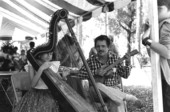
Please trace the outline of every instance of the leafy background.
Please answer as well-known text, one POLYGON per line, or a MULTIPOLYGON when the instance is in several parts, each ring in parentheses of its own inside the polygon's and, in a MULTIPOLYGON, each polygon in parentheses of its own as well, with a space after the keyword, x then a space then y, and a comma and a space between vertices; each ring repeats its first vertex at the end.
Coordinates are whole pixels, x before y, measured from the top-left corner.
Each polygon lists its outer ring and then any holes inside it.
POLYGON ((140 86, 126 86, 125 88, 124 86, 125 92, 130 93, 136 96, 140 99, 141 99, 144 104, 144 105, 145 106, 140 109, 138 109, 135 107, 134 106, 131 102, 127 102, 127 108, 128 112, 153 112, 153 102, 152 93, 152 89, 150 88, 148 88, 140 86))

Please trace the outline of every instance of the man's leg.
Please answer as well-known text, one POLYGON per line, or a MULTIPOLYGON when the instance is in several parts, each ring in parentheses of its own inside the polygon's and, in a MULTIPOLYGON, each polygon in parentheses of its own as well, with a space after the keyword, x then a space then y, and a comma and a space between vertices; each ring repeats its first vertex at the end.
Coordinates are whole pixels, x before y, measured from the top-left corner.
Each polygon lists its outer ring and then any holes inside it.
POLYGON ((117 104, 121 104, 122 102, 126 97, 126 93, 122 92, 118 89, 116 89, 112 87, 105 86, 104 84, 100 83, 96 83, 97 88, 103 93, 107 96, 112 100, 116 102, 117 104))
POLYGON ((109 112, 125 112, 125 108, 122 100, 122 103, 121 103, 118 105, 114 102, 111 100, 110 100, 106 103, 108 108, 109 112))
POLYGON ((126 95, 127 94, 122 92, 118 89, 116 89, 112 87, 105 86, 104 84, 100 83, 96 83, 97 88, 104 94, 108 97, 109 97, 109 98, 106 104, 107 104, 107 105, 109 112, 125 112, 125 110, 123 100, 125 99, 126 95))
POLYGON ((129 94, 123 92, 118 89, 111 87, 105 86, 104 84, 100 83, 96 83, 97 88, 104 94, 107 96, 114 102, 118 105, 121 105, 124 100, 126 101, 130 101, 133 102, 134 105, 138 108, 144 107, 143 106, 143 102, 140 101, 136 96, 129 94))
POLYGON ((162 84, 163 96, 163 104, 164 112, 169 112, 170 108, 170 87, 165 80, 162 80, 162 84))

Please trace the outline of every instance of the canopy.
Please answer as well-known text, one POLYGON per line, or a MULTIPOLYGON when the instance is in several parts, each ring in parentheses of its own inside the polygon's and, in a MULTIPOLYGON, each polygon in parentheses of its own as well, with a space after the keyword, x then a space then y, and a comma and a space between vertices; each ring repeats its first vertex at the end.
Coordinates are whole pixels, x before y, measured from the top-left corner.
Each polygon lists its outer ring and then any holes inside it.
MULTIPOLYGON (((115 6, 113 0, 111 1, 113 2, 107 2, 100 0, 50 0, 0 0, 0 36, 6 35, 11 36, 13 35, 15 28, 18 28, 31 34, 35 36, 42 33, 47 31, 49 26, 49 22, 51 18, 51 16, 56 10, 64 8, 68 10, 69 12, 69 18, 75 20, 81 17, 83 21, 88 21, 91 17, 99 15, 103 11, 103 7, 106 3, 108 4, 113 3, 108 7, 113 10, 115 6)), ((115 0, 117 1, 124 1, 128 2, 132 0, 115 0)))

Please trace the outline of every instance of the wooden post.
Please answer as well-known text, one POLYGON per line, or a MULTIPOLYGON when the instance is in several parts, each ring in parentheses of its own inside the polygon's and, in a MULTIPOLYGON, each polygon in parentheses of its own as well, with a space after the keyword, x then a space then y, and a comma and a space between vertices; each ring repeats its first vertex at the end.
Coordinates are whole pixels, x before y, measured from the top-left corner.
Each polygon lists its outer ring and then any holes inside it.
MULTIPOLYGON (((158 54, 153 51, 151 51, 151 65, 152 71, 151 69, 152 73, 152 84, 153 100, 154 112, 163 112, 163 108, 162 93, 161 77, 160 70, 160 65, 159 58, 160 58, 158 54)), ((156 1, 154 0, 147 0, 148 2, 149 16, 149 20, 151 21, 149 21, 152 27, 151 28, 151 37, 153 41, 158 42, 159 40, 159 30, 158 19, 157 0, 156 1)))

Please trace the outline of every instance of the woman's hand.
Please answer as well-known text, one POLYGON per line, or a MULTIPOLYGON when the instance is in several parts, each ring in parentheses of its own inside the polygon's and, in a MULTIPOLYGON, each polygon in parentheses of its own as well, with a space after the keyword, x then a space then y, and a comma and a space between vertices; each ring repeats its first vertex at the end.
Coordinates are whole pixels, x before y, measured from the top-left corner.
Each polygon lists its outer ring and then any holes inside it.
POLYGON ((42 66, 41 64, 40 70, 42 70, 42 71, 50 67, 51 65, 52 67, 52 63, 50 62, 45 62, 42 66))
POLYGON ((70 69, 66 69, 62 71, 62 75, 63 79, 65 79, 66 80, 68 75, 70 74, 70 69))
MULTIPOLYGON (((37 74, 33 76, 32 81, 32 85, 31 83, 32 87, 34 87, 38 84, 37 83, 39 80, 41 76, 43 71, 51 66, 53 64, 50 62, 46 62, 42 64, 39 69, 37 73, 35 73, 37 74)), ((33 74, 34 74, 34 73, 33 72, 33 74)))

